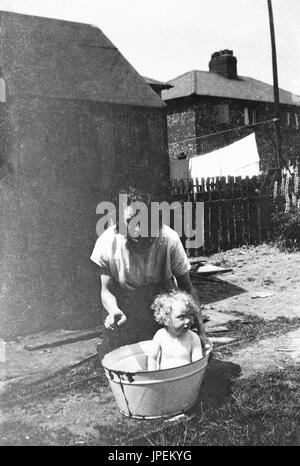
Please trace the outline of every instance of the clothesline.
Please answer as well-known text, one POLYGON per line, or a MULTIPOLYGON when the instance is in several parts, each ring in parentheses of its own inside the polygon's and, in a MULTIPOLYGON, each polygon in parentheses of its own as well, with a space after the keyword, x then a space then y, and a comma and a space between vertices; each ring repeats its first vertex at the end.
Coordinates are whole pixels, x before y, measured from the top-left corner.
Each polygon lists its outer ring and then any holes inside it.
POLYGON ((171 142, 169 142, 169 145, 179 144, 180 143, 188 141, 192 141, 205 138, 212 136, 234 131, 245 128, 249 128, 251 127, 265 124, 278 121, 278 118, 274 118, 269 120, 265 120, 261 122, 251 124, 242 126, 240 126, 226 130, 216 132, 207 134, 208 135, 204 135, 197 137, 184 139, 179 141, 171 142))

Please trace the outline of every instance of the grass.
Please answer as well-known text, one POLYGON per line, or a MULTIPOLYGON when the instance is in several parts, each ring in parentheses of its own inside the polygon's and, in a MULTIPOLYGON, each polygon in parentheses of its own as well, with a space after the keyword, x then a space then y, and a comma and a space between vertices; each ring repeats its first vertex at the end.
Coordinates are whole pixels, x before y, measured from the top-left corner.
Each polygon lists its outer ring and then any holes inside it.
MULTIPOLYGON (((61 370, 45 381, 31 386, 19 384, 11 387, 9 391, 2 395, 1 402, 5 404, 16 401, 20 405, 24 396, 24 402, 33 397, 36 400, 42 399, 46 396, 50 399, 60 393, 69 393, 96 390, 99 385, 106 383, 106 378, 103 372, 97 354, 75 366, 61 370)), ((236 320, 226 323, 226 327, 230 330, 225 335, 239 338, 233 342, 232 348, 236 349, 247 345, 253 341, 257 341, 265 337, 275 335, 279 335, 291 330, 291 329, 300 327, 300 318, 288 319, 284 317, 280 317, 275 320, 266 320, 262 319, 257 316, 248 315, 245 320, 245 314, 237 312, 231 312, 244 320, 236 320)), ((216 356, 227 356, 232 354, 231 344, 222 348, 219 343, 214 343, 214 351, 216 356)))
POLYGON ((234 267, 238 261, 244 257, 253 257, 270 255, 284 252, 285 253, 289 253, 298 252, 295 250, 283 251, 277 244, 273 242, 264 243, 257 245, 244 245, 240 247, 231 249, 210 255, 209 260, 213 265, 224 267, 234 267))
POLYGON ((250 446, 263 445, 268 446, 272 445, 283 446, 300 445, 300 430, 299 417, 300 413, 299 400, 299 389, 300 371, 293 366, 281 371, 260 375, 236 382, 229 397, 225 398, 221 405, 214 406, 213 399, 207 392, 209 386, 203 387, 202 399, 196 417, 190 420, 180 422, 173 426, 166 427, 155 433, 150 434, 145 437, 152 446, 190 446, 194 445, 219 446, 250 446))
POLYGON ((292 330, 300 327, 300 318, 296 317, 291 319, 284 317, 279 317, 274 320, 266 320, 254 315, 248 315, 245 319, 245 314, 233 311, 231 313, 242 318, 239 320, 235 320, 225 323, 229 331, 223 335, 236 339, 231 343, 223 345, 220 343, 214 343, 214 352, 216 356, 229 356, 236 350, 252 343, 250 342, 258 341, 267 337, 278 336, 292 330))
MULTIPOLYGON (((293 367, 271 373, 257 375, 247 379, 239 380, 240 367, 232 362, 227 362, 221 359, 232 352, 231 346, 222 348, 215 344, 215 355, 208 366, 202 388, 201 395, 192 413, 196 416, 191 419, 168 426, 163 421, 155 424, 156 433, 152 433, 154 426, 151 422, 145 424, 139 435, 143 435, 150 444, 163 446, 220 445, 294 445, 299 444, 300 429, 299 424, 299 390, 300 370, 293 367)), ((15 387, 1 399, 9 410, 22 405, 25 413, 34 411, 39 402, 43 406, 74 395, 89 396, 92 392, 101 398, 103 385, 107 383, 97 355, 75 366, 56 373, 51 379, 31 387, 19 385, 15 387)), ((247 316, 240 314, 244 320, 232 321, 226 324, 230 331, 230 335, 238 336, 238 343, 234 345, 234 349, 248 345, 252 342, 268 336, 281 334, 299 326, 300 318, 289 319, 282 317, 272 321, 262 319, 256 316, 247 316)), ((6 425, 1 425, 5 435, 4 444, 16 445, 21 444, 58 444, 74 444, 80 440, 66 429, 60 431, 44 430, 37 426, 31 426, 13 421, 6 425)), ((112 432, 108 427, 104 437, 102 426, 98 438, 105 437, 110 445, 126 444, 124 433, 112 432), (118 434, 123 441, 114 437, 118 434)), ((97 445, 97 438, 93 437, 84 440, 85 445, 97 445)))
MULTIPOLYGON (((143 434, 148 443, 155 446, 230 445, 299 445, 300 433, 299 417, 300 413, 299 394, 300 370, 294 367, 266 374, 261 374, 242 380, 237 379, 239 366, 233 363, 212 359, 207 370, 200 397, 193 411, 194 417, 189 420, 179 422, 174 425, 167 426, 162 422, 156 424, 155 433, 151 432, 154 426, 150 423, 145 423, 143 434)), ((44 430, 37 426, 31 427, 19 421, 2 426, 5 437, 2 443, 9 445, 39 444, 44 445, 58 444, 73 445, 79 440, 66 429, 59 431, 44 430)), ((88 375, 91 369, 95 369, 95 361, 91 360, 80 368, 80 379, 84 375, 88 375)), ((75 389, 82 393, 83 387, 87 394, 92 390, 99 391, 99 384, 92 386, 79 386, 75 389)), ((51 398, 61 394, 61 386, 50 396, 45 394, 40 396, 51 403, 51 398)), ((84 441, 84 445, 97 445, 97 439, 93 437, 84 441)), ((113 433, 108 431, 107 436, 110 445, 119 444, 112 438, 113 433)), ((26 409, 33 409, 37 401, 36 397, 31 408, 30 403, 26 409)), ((75 388, 66 392, 66 396, 71 396, 75 388)), ((125 437, 121 444, 126 445, 125 437)))
POLYGON ((6 405, 22 404, 34 398, 35 401, 42 400, 45 396, 49 399, 54 398, 59 394, 67 393, 69 394, 94 390, 98 387, 106 382, 106 378, 100 364, 98 356, 95 355, 77 365, 61 370, 48 379, 44 381, 30 385, 19 383, 12 385, 8 391, 1 396, 0 408, 2 403, 6 405))

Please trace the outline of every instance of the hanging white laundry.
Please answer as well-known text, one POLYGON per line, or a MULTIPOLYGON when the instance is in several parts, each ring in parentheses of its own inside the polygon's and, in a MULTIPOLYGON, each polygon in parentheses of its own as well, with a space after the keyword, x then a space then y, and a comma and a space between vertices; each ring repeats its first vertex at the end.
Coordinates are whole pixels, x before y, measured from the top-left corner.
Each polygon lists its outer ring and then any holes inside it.
POLYGON ((202 155, 190 158, 189 166, 190 170, 190 176, 193 178, 200 178, 228 176, 240 176, 242 177, 259 175, 259 156, 255 137, 255 133, 251 133, 250 135, 240 140, 221 149, 202 155))

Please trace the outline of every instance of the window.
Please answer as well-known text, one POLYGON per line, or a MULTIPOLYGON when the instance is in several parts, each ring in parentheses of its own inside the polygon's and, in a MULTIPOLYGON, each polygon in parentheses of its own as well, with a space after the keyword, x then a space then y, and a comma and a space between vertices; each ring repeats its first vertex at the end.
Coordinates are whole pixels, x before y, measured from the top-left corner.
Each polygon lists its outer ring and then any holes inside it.
POLYGON ((230 122, 230 113, 229 104, 219 104, 218 106, 217 104, 218 118, 218 122, 221 124, 229 124, 230 122))
POLYGON ((254 109, 248 108, 250 107, 245 107, 244 110, 244 121, 245 125, 250 125, 254 123, 256 123, 256 110, 254 109))
POLYGON ((299 129, 299 114, 295 113, 288 112, 286 113, 287 117, 287 127, 293 129, 299 129))

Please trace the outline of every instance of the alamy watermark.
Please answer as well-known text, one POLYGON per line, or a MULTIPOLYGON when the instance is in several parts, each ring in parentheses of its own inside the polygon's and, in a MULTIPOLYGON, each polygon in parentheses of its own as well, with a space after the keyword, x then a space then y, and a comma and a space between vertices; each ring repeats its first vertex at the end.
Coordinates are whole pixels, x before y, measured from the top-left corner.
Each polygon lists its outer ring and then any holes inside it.
POLYGON ((138 229, 139 236, 144 238, 151 237, 158 237, 161 225, 171 226, 171 212, 173 212, 173 223, 172 227, 180 237, 185 236, 186 240, 186 248, 198 248, 204 245, 204 202, 174 202, 170 204, 166 201, 162 202, 151 202, 149 207, 143 202, 137 201, 133 202, 128 205, 128 196, 120 193, 118 203, 118 210, 112 202, 106 201, 100 202, 97 206, 96 213, 103 216, 98 221, 96 227, 96 231, 99 237, 104 232, 107 226, 117 224, 119 228, 119 233, 126 237, 129 235, 134 238, 138 229), (127 213, 130 207, 130 214, 127 213))
POLYGON ((5 363, 6 361, 6 343, 1 337, 0 339, 0 363, 5 363))

